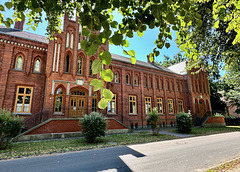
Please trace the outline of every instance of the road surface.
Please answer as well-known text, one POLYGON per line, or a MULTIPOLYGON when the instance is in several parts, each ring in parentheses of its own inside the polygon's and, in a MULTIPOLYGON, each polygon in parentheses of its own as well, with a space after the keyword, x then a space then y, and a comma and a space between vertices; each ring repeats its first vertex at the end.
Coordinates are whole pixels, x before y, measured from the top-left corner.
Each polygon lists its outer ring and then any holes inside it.
POLYGON ((155 171, 160 172, 184 172, 203 171, 209 168, 238 157, 240 157, 240 132, 234 132, 232 133, 220 134, 208 136, 195 137, 158 142, 126 146, 117 147, 95 150, 73 152, 71 153, 65 153, 47 156, 24 158, 12 160, 4 160, 0 161, 0 172, 45 172, 49 171, 66 172, 92 171, 125 172, 132 171, 136 172, 147 171, 151 172, 155 171))

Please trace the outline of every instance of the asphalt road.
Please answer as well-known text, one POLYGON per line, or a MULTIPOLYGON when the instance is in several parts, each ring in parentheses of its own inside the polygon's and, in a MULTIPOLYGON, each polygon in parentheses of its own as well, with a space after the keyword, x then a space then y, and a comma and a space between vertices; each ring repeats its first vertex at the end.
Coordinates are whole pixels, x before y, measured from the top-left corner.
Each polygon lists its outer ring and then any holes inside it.
POLYGON ((191 172, 196 171, 204 171, 204 170, 235 158, 240 157, 240 132, 234 132, 232 133, 220 134, 208 136, 196 137, 173 140, 169 141, 157 142, 127 146, 116 147, 96 150, 82 151, 70 153, 66 153, 48 156, 25 158, 12 160, 0 161, 0 172, 39 172, 56 171, 61 172, 78 171, 98 171, 125 172, 132 171, 136 172, 147 171, 151 172, 155 171, 162 172, 183 172, 187 171, 191 172))

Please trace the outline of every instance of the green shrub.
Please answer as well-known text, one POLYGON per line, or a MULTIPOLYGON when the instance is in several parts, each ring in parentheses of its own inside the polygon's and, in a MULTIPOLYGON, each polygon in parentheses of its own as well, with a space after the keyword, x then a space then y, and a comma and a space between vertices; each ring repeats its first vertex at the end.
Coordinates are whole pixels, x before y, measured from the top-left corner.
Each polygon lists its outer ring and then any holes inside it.
POLYGON ((217 117, 223 117, 225 116, 220 113, 216 113, 212 116, 217 117))
POLYGON ((92 112, 88 115, 85 115, 84 117, 80 119, 80 121, 82 125, 82 133, 87 141, 88 142, 95 142, 96 138, 98 137, 105 136, 106 125, 107 125, 105 118, 99 113, 97 112, 92 112))
POLYGON ((153 108, 152 112, 148 114, 148 118, 147 121, 149 125, 150 125, 152 130, 152 134, 156 136, 157 135, 158 135, 160 128, 160 120, 158 114, 158 112, 156 108, 153 108))
POLYGON ((10 110, 2 109, 0 111, 0 149, 6 149, 8 144, 11 142, 14 137, 18 135, 23 127, 23 118, 21 118, 18 116, 12 115, 10 110))
POLYGON ((178 132, 183 133, 190 133, 191 131, 192 123, 192 119, 191 114, 186 113, 182 112, 181 112, 177 114, 176 118, 177 128, 178 132))

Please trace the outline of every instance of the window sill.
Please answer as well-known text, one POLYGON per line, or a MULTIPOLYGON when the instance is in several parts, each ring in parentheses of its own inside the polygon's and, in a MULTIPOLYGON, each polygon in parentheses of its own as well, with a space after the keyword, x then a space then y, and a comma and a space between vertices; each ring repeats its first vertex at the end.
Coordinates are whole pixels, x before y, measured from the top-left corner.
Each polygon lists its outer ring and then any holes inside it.
POLYGON ((113 82, 116 84, 121 84, 118 82, 113 82))
POLYGON ((169 115, 173 115, 172 116, 176 114, 170 113, 169 114, 169 115))
POLYGON ((135 113, 129 113, 129 115, 133 116, 137 116, 139 114, 135 113))
POLYGON ((126 86, 130 86, 132 84, 126 84, 126 86))
POLYGON ((107 115, 115 116, 119 116, 118 115, 117 113, 107 113, 107 115))
POLYGON ((139 85, 134 85, 135 87, 139 87, 139 85))
POLYGON ((11 114, 15 115, 32 115, 32 113, 21 113, 20 113, 15 112, 11 114))
POLYGON ((34 74, 41 74, 41 72, 35 71, 31 72, 34 74))
POLYGON ((165 115, 162 113, 158 113, 158 115, 165 115))
POLYGON ((72 73, 66 72, 63 73, 66 74, 70 74, 72 73))
POLYGON ((21 69, 13 69, 13 71, 23 72, 23 70, 21 69))
POLYGON ((54 112, 53 115, 64 115, 64 113, 60 112, 54 112))

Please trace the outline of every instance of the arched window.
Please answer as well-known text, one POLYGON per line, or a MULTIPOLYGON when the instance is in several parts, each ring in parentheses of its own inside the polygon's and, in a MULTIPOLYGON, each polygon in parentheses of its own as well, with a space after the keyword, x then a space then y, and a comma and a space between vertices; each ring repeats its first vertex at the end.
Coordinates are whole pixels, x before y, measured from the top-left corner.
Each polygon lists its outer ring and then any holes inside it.
POLYGON ((129 85, 130 85, 130 77, 128 73, 126 76, 126 84, 129 85))
POLYGON ((77 66, 77 74, 82 74, 82 57, 80 56, 78 57, 77 66))
POLYGON ((22 70, 23 62, 23 58, 20 56, 19 55, 16 59, 15 68, 16 69, 22 70))
POLYGON ((70 48, 73 49, 74 36, 72 32, 71 37, 70 48))
POLYGON ((144 76, 144 82, 143 80, 144 87, 147 87, 147 78, 148 77, 144 76))
POLYGON ((138 86, 139 82, 138 80, 138 76, 136 75, 135 74, 134 81, 134 85, 137 86, 138 86))
POLYGON ((114 78, 115 76, 115 83, 120 83, 119 80, 119 75, 116 71, 114 78))
POLYGON ((62 112, 63 108, 63 92, 62 88, 58 88, 55 95, 55 104, 54 111, 57 112, 62 112))
POLYGON ((89 74, 91 77, 92 75, 92 66, 93 60, 90 60, 90 65, 89 69, 90 67, 89 74))
POLYGON ((69 61, 70 63, 70 58, 68 54, 67 53, 66 59, 65 68, 65 72, 68 73, 69 73, 69 64, 70 66, 69 61))
POLYGON ((40 72, 41 68, 40 70, 41 66, 41 62, 39 58, 38 57, 35 61, 34 66, 34 72, 40 72))

